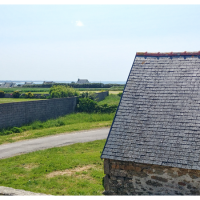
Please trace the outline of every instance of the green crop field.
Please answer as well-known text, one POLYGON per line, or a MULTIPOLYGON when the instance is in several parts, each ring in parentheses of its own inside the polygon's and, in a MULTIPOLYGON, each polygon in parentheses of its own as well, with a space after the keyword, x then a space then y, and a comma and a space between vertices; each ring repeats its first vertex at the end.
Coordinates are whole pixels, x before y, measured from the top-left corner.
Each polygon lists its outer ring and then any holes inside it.
POLYGON ((46 100, 44 99, 29 99, 15 98, 0 98, 0 104, 5 103, 11 103, 16 102, 29 101, 42 100, 46 100))
MULTIPOLYGON (((19 88, 15 87, 17 88, 0 88, 0 90, 5 92, 6 93, 11 93, 15 91, 21 91, 21 93, 32 92, 32 93, 43 94, 48 94, 50 89, 51 88, 31 88, 17 87, 19 88)), ((116 94, 123 91, 124 87, 122 86, 123 87, 119 87, 103 88, 74 88, 77 90, 81 92, 91 92, 89 91, 96 92, 105 91, 109 91, 114 94, 116 94)))
MULTIPOLYGON (((90 90, 86 90, 84 91, 80 91, 80 93, 88 92, 93 93, 97 93, 102 92, 97 90, 92 91, 90 90)), ((109 91, 109 94, 117 94, 122 92, 124 92, 120 90, 118 91, 109 91)))
POLYGON ((101 195, 104 190, 102 182, 104 174, 103 171, 103 160, 99 159, 106 140, 99 140, 97 141, 83 143, 79 143, 63 147, 58 147, 34 152, 5 159, 0 159, 0 185, 10 187, 17 189, 21 189, 38 193, 42 193, 54 195, 101 195))
POLYGON ((111 94, 108 96, 103 100, 97 103, 100 105, 106 104, 111 105, 117 105, 118 107, 119 102, 121 97, 117 95, 113 94, 111 94))
POLYGON ((15 87, 17 88, 0 88, 0 90, 5 92, 6 93, 11 93, 15 91, 21 91, 22 93, 31 92, 35 92, 36 93, 41 92, 45 92, 49 93, 50 88, 27 88, 17 87, 19 88, 15 87))

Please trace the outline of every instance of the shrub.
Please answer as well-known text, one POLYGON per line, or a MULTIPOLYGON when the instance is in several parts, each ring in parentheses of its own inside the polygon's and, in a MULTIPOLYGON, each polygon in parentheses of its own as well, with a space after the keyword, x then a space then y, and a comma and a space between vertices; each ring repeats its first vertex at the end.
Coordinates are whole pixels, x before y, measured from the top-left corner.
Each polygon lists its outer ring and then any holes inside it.
POLYGON ((19 98, 21 94, 20 91, 15 91, 12 93, 13 97, 14 98, 19 98))
POLYGON ((33 98, 34 96, 34 94, 30 92, 26 93, 25 94, 25 98, 33 98))
POLYGON ((49 96, 46 96, 46 99, 51 99, 53 97, 49 96))
POLYGON ((13 133, 14 132, 7 130, 3 130, 5 131, 0 132, 0 135, 8 135, 13 133))
POLYGON ((96 96, 96 94, 95 93, 87 92, 82 92, 84 93, 80 93, 82 94, 78 97, 83 98, 88 98, 92 100, 95 100, 96 96))
POLYGON ((9 131, 12 131, 12 133, 20 133, 24 131, 20 128, 18 127, 14 127, 9 131))
POLYGON ((58 120, 56 124, 56 127, 59 127, 65 125, 65 122, 60 120, 58 120))
POLYGON ((121 97, 122 96, 122 92, 118 93, 117 95, 121 97))
POLYGON ((78 97, 83 98, 88 98, 89 94, 88 92, 85 92, 81 93, 82 94, 78 97))
POLYGON ((54 85, 54 86, 50 88, 50 92, 49 93, 52 98, 60 98, 69 97, 78 96, 79 94, 79 92, 72 88, 68 86, 56 85, 54 85))
POLYGON ((32 124, 32 128, 33 130, 38 129, 44 128, 43 127, 43 123, 42 125, 41 121, 34 121, 32 124))
POLYGON ((40 99, 46 99, 46 96, 42 94, 40 97, 40 99))
POLYGON ((79 98, 79 103, 77 105, 77 111, 80 112, 85 112, 89 113, 93 112, 102 113, 109 113, 116 112, 117 106, 118 105, 107 105, 109 104, 98 105, 97 102, 91 99, 87 98, 79 98))
POLYGON ((4 91, 0 91, 0 98, 3 98, 5 96, 5 92, 4 91))
POLYGON ((88 98, 79 98, 79 104, 77 106, 78 111, 81 112, 90 112, 88 113, 92 112, 95 112, 97 106, 97 102, 88 98))

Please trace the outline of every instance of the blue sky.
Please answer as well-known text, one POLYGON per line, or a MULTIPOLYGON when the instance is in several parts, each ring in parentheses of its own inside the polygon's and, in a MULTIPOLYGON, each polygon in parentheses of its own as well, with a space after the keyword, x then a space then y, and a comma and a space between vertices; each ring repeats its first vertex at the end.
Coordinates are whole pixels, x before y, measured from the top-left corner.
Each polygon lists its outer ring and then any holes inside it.
POLYGON ((126 81, 136 52, 145 51, 153 52, 184 51, 200 51, 200 41, 199 37, 200 33, 200 5, 0 5, 0 80, 42 80, 65 81, 75 81, 79 78, 85 78, 91 81, 126 81))

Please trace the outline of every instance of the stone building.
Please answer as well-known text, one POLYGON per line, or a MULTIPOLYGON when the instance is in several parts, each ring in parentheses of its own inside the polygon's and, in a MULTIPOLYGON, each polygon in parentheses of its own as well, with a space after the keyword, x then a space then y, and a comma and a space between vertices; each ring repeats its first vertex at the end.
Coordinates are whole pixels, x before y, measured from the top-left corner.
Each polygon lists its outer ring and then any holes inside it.
POLYGON ((86 79, 77 79, 79 80, 75 83, 80 84, 89 84, 90 82, 86 79))
POLYGON ((6 82, 0 85, 2 86, 0 87, 5 88, 9 88, 16 87, 18 85, 16 83, 12 82, 6 82))
POLYGON ((55 82, 51 81, 44 81, 43 84, 53 84, 55 82))
POLYGON ((35 83, 31 82, 25 82, 24 86, 25 85, 33 85, 35 83))
POLYGON ((105 194, 122 195, 200 195, 200 52, 164 53, 149 53, 137 53, 134 61, 114 119, 105 145, 101 157, 104 161, 104 182, 105 194))

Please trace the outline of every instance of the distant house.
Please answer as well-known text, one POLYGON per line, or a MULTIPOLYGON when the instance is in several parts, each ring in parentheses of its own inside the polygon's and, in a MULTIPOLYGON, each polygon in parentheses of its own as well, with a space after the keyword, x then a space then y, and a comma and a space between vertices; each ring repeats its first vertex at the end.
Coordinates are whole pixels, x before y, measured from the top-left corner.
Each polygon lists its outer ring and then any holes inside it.
POLYGON ((6 82, 2 84, 1 87, 4 88, 9 88, 16 87, 18 85, 16 83, 10 82, 6 82))
POLYGON ((79 80, 75 83, 80 84, 86 84, 91 83, 86 79, 77 79, 79 80))
POLYGON ((137 53, 129 75, 114 119, 103 150, 101 157, 104 161, 104 174, 105 172, 104 182, 105 194, 120 195, 200 195, 200 86, 200 51, 198 52, 164 53, 137 53))
POLYGON ((43 84, 53 84, 55 82, 51 81, 44 81, 43 84))
POLYGON ((33 85, 33 82, 25 82, 24 86, 25 85, 33 85))

